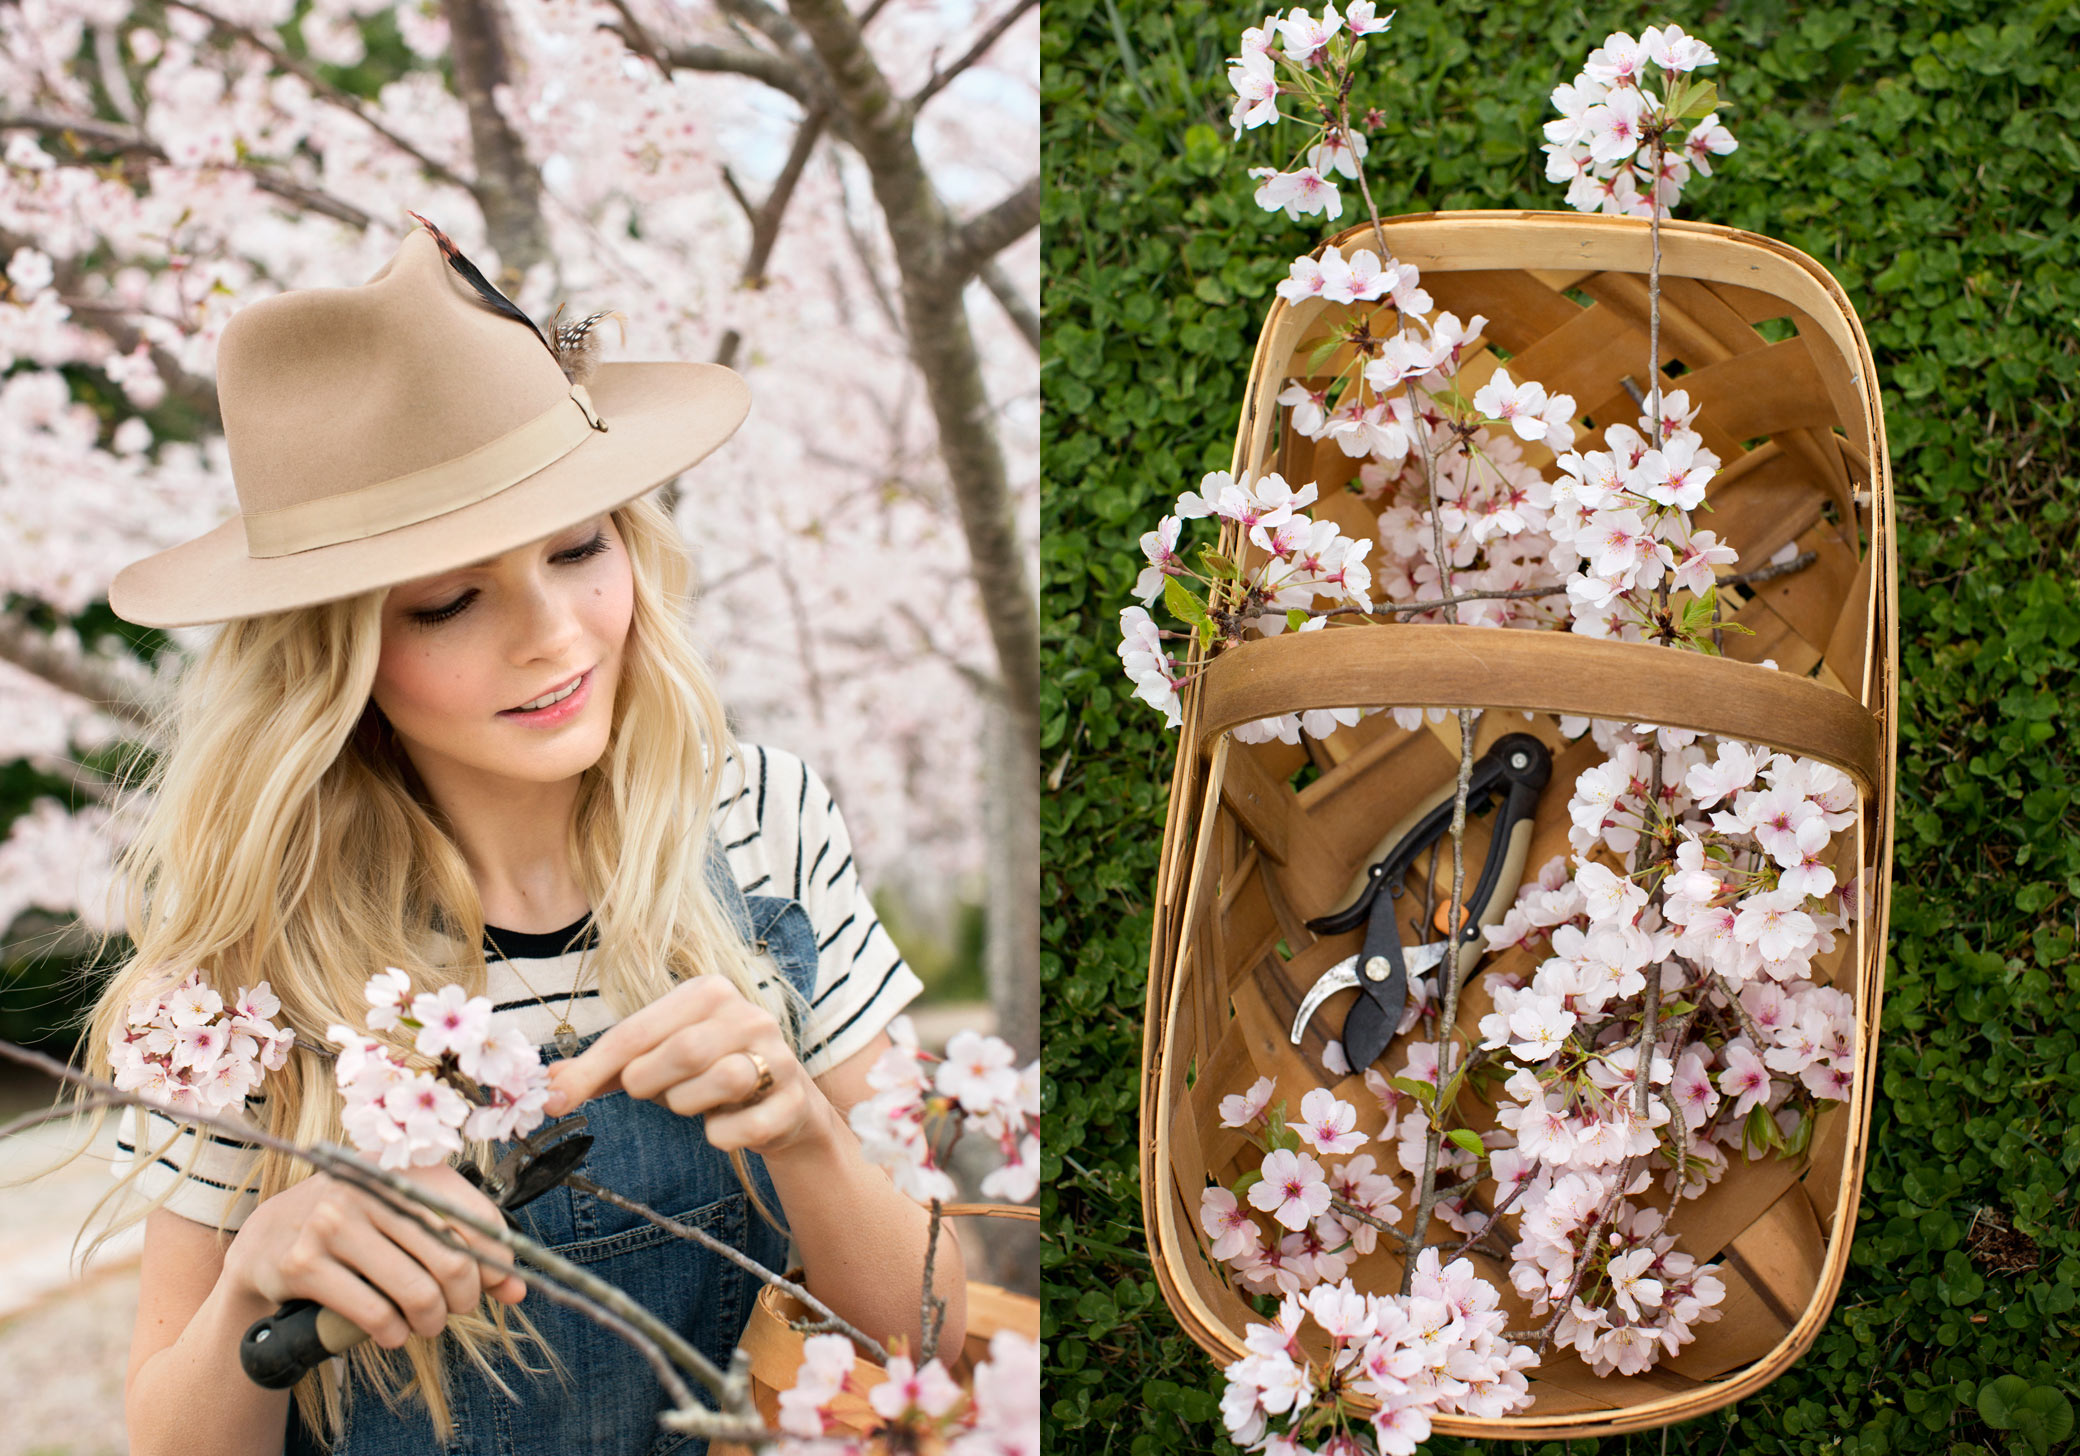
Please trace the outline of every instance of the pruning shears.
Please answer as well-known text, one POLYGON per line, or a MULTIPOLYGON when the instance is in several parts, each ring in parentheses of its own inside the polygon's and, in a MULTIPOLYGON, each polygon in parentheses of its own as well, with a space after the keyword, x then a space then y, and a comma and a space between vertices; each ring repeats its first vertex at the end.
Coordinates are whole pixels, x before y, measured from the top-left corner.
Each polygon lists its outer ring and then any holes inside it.
MULTIPOLYGON (((1314 1013, 1329 996, 1355 987, 1362 992, 1346 1014, 1341 1037, 1346 1057, 1353 1070, 1368 1067, 1383 1054, 1399 1028, 1407 1003, 1408 976, 1433 970, 1444 961, 1452 936, 1406 948, 1401 943, 1393 901, 1403 894, 1403 878, 1421 853, 1449 830, 1457 785, 1453 780, 1419 804, 1377 844, 1337 908, 1305 923, 1310 930, 1327 936, 1366 926, 1362 949, 1323 972, 1303 998, 1290 1031, 1296 1047, 1314 1013)), ((1462 919, 1454 973, 1466 976, 1484 951, 1480 928, 1500 921, 1515 897, 1529 850, 1538 799, 1551 774, 1551 752, 1535 736, 1519 733, 1502 736, 1472 767, 1467 812, 1480 810, 1499 794, 1501 802, 1486 858, 1462 919)))
MULTIPOLYGON (((344 1353, 369 1338, 367 1332, 334 1311, 306 1298, 287 1302, 250 1327, 240 1342, 240 1361, 247 1376, 263 1388, 286 1389, 332 1356, 344 1353)), ((514 1143, 487 1175, 467 1161, 458 1170, 464 1178, 488 1195, 511 1222, 511 1213, 571 1177, 589 1151, 594 1138, 584 1131, 587 1118, 581 1113, 547 1125, 514 1143)))

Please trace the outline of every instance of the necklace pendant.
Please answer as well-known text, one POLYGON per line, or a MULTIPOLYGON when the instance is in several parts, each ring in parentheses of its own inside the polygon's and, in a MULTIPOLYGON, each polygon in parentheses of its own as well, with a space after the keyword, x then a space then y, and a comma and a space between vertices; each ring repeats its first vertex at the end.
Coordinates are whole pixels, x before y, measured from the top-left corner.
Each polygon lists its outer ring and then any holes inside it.
POLYGON ((573 1027, 566 1021, 560 1021, 554 1031, 555 1043, 565 1058, 571 1058, 577 1054, 578 1040, 573 1027))

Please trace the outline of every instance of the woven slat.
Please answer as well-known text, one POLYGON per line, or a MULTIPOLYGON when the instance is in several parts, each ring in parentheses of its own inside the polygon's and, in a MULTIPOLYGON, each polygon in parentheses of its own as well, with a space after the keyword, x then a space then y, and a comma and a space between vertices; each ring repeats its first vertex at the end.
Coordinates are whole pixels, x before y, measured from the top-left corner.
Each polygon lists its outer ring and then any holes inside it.
MULTIPOLYGON (((1381 833, 1456 771, 1457 722, 1404 731, 1381 713, 1307 745, 1237 744, 1226 730, 1255 717, 1316 705, 1486 706, 1479 727, 1481 746, 1508 731, 1532 731, 1557 749, 1553 783, 1541 805, 1528 866, 1567 851, 1566 785, 1598 756, 1591 742, 1560 739, 1555 712, 1668 723, 1770 744, 1839 764, 1858 781, 1860 821, 1836 857, 1842 880, 1873 864, 1873 911, 1814 972, 1854 995, 1859 1038, 1856 1094, 1821 1115, 1805 1157, 1743 1162, 1675 1216, 1680 1248, 1725 1261, 1726 1313, 1678 1356, 1640 1378, 1600 1379, 1569 1352, 1550 1351, 1534 1373, 1532 1409, 1498 1420, 1440 1417, 1439 1431, 1493 1437, 1584 1436, 1640 1429, 1694 1416, 1758 1389, 1808 1346, 1830 1308, 1845 1265, 1868 1135, 1889 886, 1897 663, 1891 479, 1874 373, 1855 313, 1819 264, 1779 243, 1728 229, 1679 223, 1665 225, 1661 385, 1690 393, 1699 432, 1725 462, 1701 517, 1755 569, 1786 545, 1815 554, 1803 570, 1721 594, 1731 624, 1724 660, 1551 633, 1414 625, 1281 636, 1222 654, 1186 694, 1157 886, 1142 1081, 1144 1207, 1157 1276, 1183 1327, 1221 1363, 1240 1357, 1252 1312, 1206 1253, 1195 1210, 1207 1181, 1232 1182, 1259 1155, 1218 1117, 1218 1099, 1270 1074, 1290 1099, 1325 1080, 1319 1056, 1349 997, 1332 998, 1297 1049, 1286 1035, 1297 1003, 1318 972, 1356 948, 1359 932, 1317 938, 1303 922, 1334 904, 1381 833), (1290 780, 1309 764, 1320 774, 1296 792, 1290 780)), ((1572 396, 1593 426, 1632 421, 1646 377, 1648 235, 1644 223, 1563 214, 1471 213, 1398 218, 1387 224, 1390 251, 1419 267, 1440 308, 1488 317, 1456 381, 1468 392, 1500 366, 1572 396)), ((1320 381, 1337 366, 1308 358, 1341 311, 1314 301, 1270 310, 1242 400, 1234 469, 1320 484, 1319 514, 1361 539, 1372 534, 1375 507, 1343 488, 1360 464, 1284 428, 1276 397, 1291 380, 1320 381)), ((1354 1265, 1353 1276, 1377 1289, 1398 1283, 1399 1257, 1383 1249, 1354 1265)), ((1508 1285, 1506 1260, 1482 1253, 1476 1264, 1502 1291, 1515 1328, 1532 1317, 1508 1285)), ((1355 1073, 1336 1088, 1375 1134, 1382 1116, 1355 1073)), ((1469 1033, 1493 1002, 1477 977, 1462 995, 1458 1024, 1469 1033)), ((1467 1094, 1459 1110, 1474 1128, 1492 1127, 1493 1111, 1467 1094)), ((1438 899, 1450 879, 1449 851, 1424 870, 1438 899)), ((1475 820, 1465 853, 1478 866, 1487 829, 1475 820)), ((1368 227, 1332 240, 1346 249, 1375 245, 1368 227)))

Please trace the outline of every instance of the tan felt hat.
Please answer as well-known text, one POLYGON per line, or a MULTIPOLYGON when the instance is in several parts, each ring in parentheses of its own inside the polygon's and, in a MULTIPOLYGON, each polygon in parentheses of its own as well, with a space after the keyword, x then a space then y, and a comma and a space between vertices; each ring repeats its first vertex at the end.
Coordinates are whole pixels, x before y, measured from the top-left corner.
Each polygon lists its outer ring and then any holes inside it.
POLYGON ((716 364, 665 361, 605 363, 571 377, 546 337, 509 304, 504 314, 471 283, 476 273, 429 224, 406 234, 393 258, 360 287, 298 289, 255 302, 233 314, 220 339, 216 385, 241 515, 204 535, 130 564, 115 575, 108 598, 117 616, 141 625, 167 627, 223 621, 328 601, 485 560, 633 499, 702 460, 736 430, 749 411, 750 391, 737 373, 716 364))

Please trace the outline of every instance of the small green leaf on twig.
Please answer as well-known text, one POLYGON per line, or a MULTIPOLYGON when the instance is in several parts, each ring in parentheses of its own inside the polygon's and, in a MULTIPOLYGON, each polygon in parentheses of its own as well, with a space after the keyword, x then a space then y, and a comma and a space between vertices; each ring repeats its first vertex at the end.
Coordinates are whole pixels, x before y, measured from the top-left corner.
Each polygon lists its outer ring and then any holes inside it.
POLYGON ((1456 1145, 1477 1157, 1485 1157, 1486 1149, 1479 1135, 1467 1129, 1453 1129, 1445 1135, 1456 1145))
POLYGON ((1206 644, 1211 647, 1217 634, 1214 625, 1203 604, 1175 577, 1166 577, 1164 583, 1164 597, 1166 606, 1173 615, 1201 633, 1206 644))
POLYGON ((1437 1087, 1433 1083, 1402 1077, 1389 1077, 1388 1082, 1392 1087, 1416 1100, 1418 1104, 1427 1109, 1434 1108, 1437 1095, 1437 1087))
POLYGON ((1311 619, 1310 613, 1304 610, 1295 608, 1289 610, 1286 616, 1286 623, 1289 630, 1298 631, 1308 623, 1311 619))
POLYGON ((1238 1202, 1245 1199, 1250 1189, 1264 1179, 1260 1168, 1252 1168, 1243 1173, 1231 1186, 1238 1202))
POLYGON ((1199 553, 1200 562, 1210 576, 1216 579, 1240 579, 1240 573, 1235 563, 1212 546, 1202 546, 1199 553))

